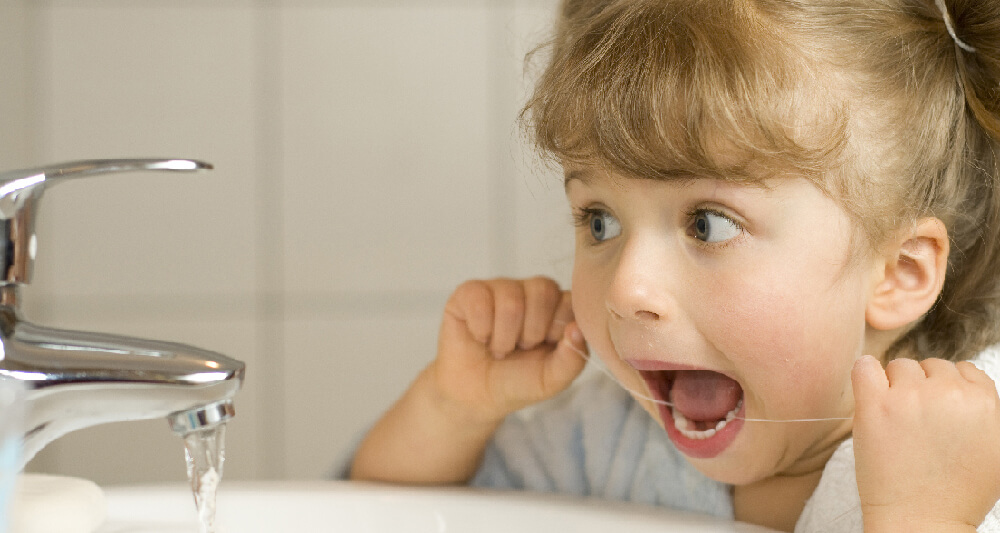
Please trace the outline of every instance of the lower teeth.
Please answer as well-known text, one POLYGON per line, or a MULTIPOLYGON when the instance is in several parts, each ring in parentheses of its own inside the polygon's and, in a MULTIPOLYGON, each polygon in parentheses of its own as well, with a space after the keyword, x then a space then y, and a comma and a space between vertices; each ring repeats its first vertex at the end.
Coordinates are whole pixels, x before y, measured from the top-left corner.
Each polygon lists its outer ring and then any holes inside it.
POLYGON ((690 439, 701 440, 707 439, 713 437, 717 432, 722 430, 731 420, 735 419, 736 414, 740 409, 742 405, 742 399, 740 399, 735 407, 727 413, 724 419, 718 421, 715 427, 700 431, 686 428, 692 423, 682 415, 676 408, 672 408, 671 410, 675 427, 681 434, 690 439))

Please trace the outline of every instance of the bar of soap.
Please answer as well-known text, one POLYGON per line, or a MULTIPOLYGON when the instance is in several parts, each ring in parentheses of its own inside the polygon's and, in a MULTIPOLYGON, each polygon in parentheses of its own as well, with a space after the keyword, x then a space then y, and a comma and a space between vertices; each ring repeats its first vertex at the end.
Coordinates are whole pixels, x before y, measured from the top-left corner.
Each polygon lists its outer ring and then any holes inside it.
POLYGON ((11 533, 93 533, 105 521, 106 505, 102 489, 90 480, 61 476, 37 474, 22 474, 18 480, 11 505, 11 533))

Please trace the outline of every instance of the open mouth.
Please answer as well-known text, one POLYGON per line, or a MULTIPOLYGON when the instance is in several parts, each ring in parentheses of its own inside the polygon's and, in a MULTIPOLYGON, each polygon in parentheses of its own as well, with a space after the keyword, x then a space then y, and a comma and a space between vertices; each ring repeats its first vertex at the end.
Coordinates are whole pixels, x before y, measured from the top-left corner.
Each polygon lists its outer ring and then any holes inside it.
POLYGON ((712 457, 720 453, 732 442, 743 423, 744 397, 743 389, 737 381, 719 372, 693 370, 639 370, 654 398, 669 405, 659 404, 658 408, 667 433, 682 452, 694 457, 712 457))

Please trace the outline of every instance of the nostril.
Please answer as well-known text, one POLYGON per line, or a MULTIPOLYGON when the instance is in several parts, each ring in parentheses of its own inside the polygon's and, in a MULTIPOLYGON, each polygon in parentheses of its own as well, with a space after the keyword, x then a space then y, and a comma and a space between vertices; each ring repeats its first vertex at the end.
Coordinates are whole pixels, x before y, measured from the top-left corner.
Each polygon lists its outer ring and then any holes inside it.
MULTIPOLYGON (((657 321, 661 318, 660 314, 652 311, 644 310, 636 310, 631 316, 640 321, 657 321)), ((623 319, 628 316, 630 316, 628 312, 619 312, 615 307, 609 303, 606 307, 609 313, 616 319, 623 319)))

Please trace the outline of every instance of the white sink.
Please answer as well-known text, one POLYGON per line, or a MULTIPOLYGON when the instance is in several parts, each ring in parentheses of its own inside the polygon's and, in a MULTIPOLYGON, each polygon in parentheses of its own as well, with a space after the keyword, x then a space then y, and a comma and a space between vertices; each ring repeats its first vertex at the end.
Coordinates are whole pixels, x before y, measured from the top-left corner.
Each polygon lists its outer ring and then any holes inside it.
MULTIPOLYGON (((223 482, 218 497, 217 533, 254 533, 334 531, 365 533, 534 533, 550 532, 603 533, 610 531, 627 531, 631 533, 702 533, 765 532, 762 528, 650 507, 550 496, 491 492, 468 489, 425 489, 392 487, 344 482, 223 482)), ((199 529, 192 495, 186 486, 106 487, 107 519, 98 533, 197 533, 199 529)))

